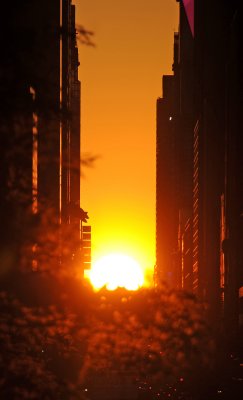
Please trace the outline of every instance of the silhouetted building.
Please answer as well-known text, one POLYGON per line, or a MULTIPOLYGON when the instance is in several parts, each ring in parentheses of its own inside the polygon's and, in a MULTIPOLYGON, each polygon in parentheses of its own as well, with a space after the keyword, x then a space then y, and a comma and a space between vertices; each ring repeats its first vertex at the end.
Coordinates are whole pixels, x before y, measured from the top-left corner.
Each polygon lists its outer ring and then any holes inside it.
POLYGON ((178 237, 178 262, 177 267, 179 271, 177 273, 180 278, 180 282, 178 282, 178 286, 188 290, 192 290, 192 247, 191 245, 192 231, 191 223, 192 219, 192 204, 193 162, 192 158, 193 152, 193 129, 194 115, 193 111, 194 103, 193 93, 194 75, 194 38, 193 40, 194 28, 193 21, 191 17, 191 1, 188 1, 186 10, 182 4, 180 4, 179 34, 178 39, 178 59, 174 67, 174 72, 177 84, 176 97, 175 101, 178 103, 175 121, 175 133, 177 140, 177 148, 178 168, 177 172, 178 188, 178 212, 179 216, 177 233, 178 237))
MULTIPOLYGON (((70 0, 32 1, 23 0, 20 7, 15 0, 6 5, 7 12, 1 25, 1 53, 3 57, 0 63, 1 103, 6 104, 1 110, 0 178, 3 190, 0 196, 0 207, 1 225, 6 227, 6 239, 13 247, 16 226, 20 215, 23 220, 22 227, 23 232, 27 223, 24 213, 28 214, 31 207, 34 213, 40 213, 51 208, 53 218, 65 228, 65 225, 72 225, 72 233, 74 245, 73 253, 80 247, 80 219, 69 213, 70 205, 80 208, 80 83, 78 79, 78 53, 75 24, 75 7, 70 0)), ((16 232, 17 238, 21 236, 20 232, 16 232)))
POLYGON ((80 83, 78 79, 78 68, 79 64, 77 43, 76 39, 75 18, 75 6, 72 5, 70 0, 63 1, 62 18, 62 41, 61 45, 62 51, 62 64, 61 69, 62 73, 61 78, 62 97, 61 144, 61 169, 60 208, 62 226, 67 226, 72 233, 72 251, 73 255, 79 250, 81 243, 81 230, 80 220, 75 213, 69 211, 75 208, 80 210, 80 116, 80 83))
POLYGON ((176 204, 176 178, 175 169, 176 165, 175 154, 175 142, 173 125, 174 111, 174 85, 175 81, 173 76, 163 76, 163 98, 157 99, 157 124, 156 147, 156 238, 156 278, 158 282, 167 281, 176 286, 175 277, 175 261, 173 256, 177 249, 177 242, 176 231, 177 227, 176 204))
POLYGON ((83 270, 86 270, 91 268, 91 226, 89 225, 83 225, 82 223, 81 230, 81 236, 82 246, 81 257, 83 270))
POLYGON ((161 162, 157 161, 157 275, 167 277, 171 270, 175 277, 168 281, 176 287, 181 287, 192 291, 208 304, 208 315, 214 327, 225 332, 231 348, 236 342, 237 334, 242 323, 243 252, 242 239, 243 170, 242 165, 243 144, 242 133, 242 84, 241 29, 242 13, 238 1, 218 1, 180 0, 180 11, 179 36, 175 35, 173 90, 158 102, 157 133, 157 156, 164 158, 161 162), (160 128, 165 112, 164 103, 169 103, 174 112, 171 140, 174 144, 174 149, 167 143, 163 144, 163 150, 158 149, 158 135, 165 138, 169 137, 167 125, 160 128), (178 238, 177 255, 177 263, 172 271, 174 256, 168 248, 168 243, 175 243, 175 234, 178 238), (175 197, 169 205, 168 200, 171 196, 171 166, 171 162, 174 166, 175 197), (168 218, 172 221, 169 227, 167 221, 161 225, 161 220, 168 218), (160 242, 158 234, 162 228, 163 232, 160 242), (163 256, 167 258, 167 267, 162 260, 163 256), (166 201, 159 200, 162 193, 166 201), (169 239, 172 230, 174 239, 169 239), (171 161, 174 156, 175 164, 171 161))
POLYGON ((76 40, 75 17, 75 6, 71 5, 71 1, 65 1, 63 8, 62 48, 63 52, 62 75, 62 111, 63 115, 62 124, 62 218, 67 220, 69 217, 67 211, 67 206, 70 202, 76 204, 80 205, 80 117, 80 83, 78 79, 78 67, 79 63, 78 56, 78 52, 76 40))
MULTIPOLYGON (((73 207, 80 208, 80 83, 78 79, 78 67, 79 63, 75 24, 75 7, 70 0, 47 2, 46 7, 43 3, 34 6, 39 21, 38 32, 41 32, 39 47, 42 61, 37 67, 43 82, 36 82, 37 101, 44 105, 44 114, 42 115, 43 107, 40 107, 40 112, 38 116, 38 184, 37 197, 41 207, 52 207, 56 218, 60 220, 63 233, 69 225, 69 230, 72 234, 69 245, 69 253, 74 254, 80 247, 80 221, 75 213, 69 213, 73 207), (42 45, 48 42, 48 46, 42 45)), ((67 239, 64 235, 62 246, 66 252, 67 239)), ((66 257, 65 262, 69 262, 66 257)), ((39 62, 39 56, 36 61, 39 62)))
POLYGON ((181 6, 179 33, 174 34, 174 60, 173 67, 174 75, 170 77, 163 76, 163 99, 159 99, 157 103, 157 150, 156 209, 157 219, 156 240, 157 274, 171 285, 178 288, 182 287, 190 290, 192 288, 191 237, 192 191, 193 119, 193 39, 185 11, 181 6), (167 82, 172 82, 169 86, 167 82))
POLYGON ((226 2, 227 1, 203 2, 195 1, 195 110, 194 173, 197 177, 194 182, 194 198, 198 200, 198 206, 193 209, 193 218, 199 225, 193 227, 193 236, 198 232, 198 240, 193 243, 194 257, 194 275, 198 282, 195 289, 210 306, 211 319, 224 328, 231 342, 235 342, 236 333, 238 329, 239 307, 238 303, 239 290, 242 285, 243 270, 241 245, 242 237, 242 157, 243 143, 241 135, 242 129, 242 124, 240 115, 242 107, 242 77, 239 71, 242 67, 241 54, 240 23, 242 16, 238 1, 226 2))
POLYGON ((0 194, 0 261, 6 265, 6 269, 11 268, 10 258, 15 258, 22 233, 21 225, 26 219, 28 209, 32 203, 32 96, 30 92, 30 81, 25 77, 30 76, 31 68, 25 56, 34 50, 28 27, 23 24, 22 16, 26 8, 26 1, 21 4, 15 1, 4 3, 0 16, 0 49, 1 53, 0 66, 0 181, 1 185, 0 194))

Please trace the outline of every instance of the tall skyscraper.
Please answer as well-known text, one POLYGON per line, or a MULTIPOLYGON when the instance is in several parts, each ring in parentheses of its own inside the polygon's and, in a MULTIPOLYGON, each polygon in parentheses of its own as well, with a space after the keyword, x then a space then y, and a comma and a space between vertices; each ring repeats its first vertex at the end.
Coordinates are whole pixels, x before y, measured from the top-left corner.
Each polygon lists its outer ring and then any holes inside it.
MULTIPOLYGON (((179 35, 175 41, 175 50, 178 42, 178 51, 175 51, 174 64, 174 93, 163 100, 159 100, 160 118, 164 116, 165 108, 162 104, 169 100, 174 112, 172 135, 174 142, 174 150, 163 142, 163 151, 157 152, 157 156, 162 157, 163 161, 157 163, 157 217, 162 212, 164 219, 168 214, 171 221, 176 221, 177 226, 174 230, 174 244, 178 238, 174 287, 181 287, 193 292, 208 305, 208 316, 213 326, 225 333, 225 338, 233 348, 237 341, 237 334, 242 327, 243 270, 242 233, 243 176, 242 159, 243 148, 241 111, 242 107, 242 68, 240 24, 242 19, 242 13, 237 0, 230 2, 218 1, 180 0, 180 11, 179 35), (168 167, 172 161, 171 153, 175 160, 175 197, 176 207, 171 211, 172 203, 165 206, 162 200, 158 200, 162 195, 160 184, 165 192, 164 199, 170 198, 171 192, 167 182, 171 182, 171 173, 168 167), (169 160, 165 165, 167 155, 169 160)), ((174 222, 171 223, 166 237, 166 224, 157 218, 157 239, 159 230, 163 230, 162 242, 157 240, 157 266, 158 275, 171 270, 160 261, 163 254, 171 259, 166 263, 170 266, 174 257, 168 249, 169 232, 174 222)), ((169 137, 166 126, 160 127, 161 123, 158 117, 157 132, 163 138, 169 137)))
POLYGON ((174 124, 173 118, 175 117, 174 90, 175 80, 173 76, 163 76, 163 98, 157 99, 157 124, 156 147, 156 230, 156 279, 158 284, 165 281, 172 285, 177 285, 176 278, 176 262, 175 257, 177 249, 177 223, 176 200, 176 178, 175 171, 176 165, 175 142, 173 123, 174 124))
MULTIPOLYGON (((72 233, 73 247, 69 253, 74 253, 78 248, 80 240, 80 94, 80 83, 78 79, 78 53, 75 24, 75 7, 70 0, 44 0, 40 2, 35 0, 31 2, 25 0, 20 8, 14 0, 7 7, 6 17, 1 29, 1 50, 4 57, 0 64, 1 90, 1 98, 6 110, 1 113, 1 178, 3 190, 0 196, 1 220, 9 229, 9 245, 14 246, 13 236, 17 225, 22 232, 27 231, 27 216, 31 207, 34 213, 39 214, 51 210, 53 219, 65 230, 66 225, 72 233), (22 221, 19 225, 18 218, 22 221)), ((17 232, 16 237, 24 236, 17 232)))
POLYGON ((163 76, 163 99, 157 100, 157 163, 156 198, 157 228, 156 237, 157 275, 162 276, 172 287, 192 289, 191 244, 192 189, 193 120, 193 38, 185 11, 181 4, 180 25, 179 33, 174 35, 174 59, 173 68, 174 76, 163 76))
POLYGON ((242 106, 242 78, 240 72, 242 66, 240 46, 241 46, 240 22, 242 18, 242 12, 238 1, 226 2, 195 1, 195 74, 194 93, 195 102, 194 179, 193 237, 197 238, 193 244, 193 268, 195 276, 198 280, 197 290, 200 295, 210 306, 211 320, 224 330, 231 344, 235 344, 240 318, 240 296, 243 278, 243 268, 241 244, 242 218, 242 167, 241 163, 243 147, 242 134, 242 124, 240 113, 242 106))

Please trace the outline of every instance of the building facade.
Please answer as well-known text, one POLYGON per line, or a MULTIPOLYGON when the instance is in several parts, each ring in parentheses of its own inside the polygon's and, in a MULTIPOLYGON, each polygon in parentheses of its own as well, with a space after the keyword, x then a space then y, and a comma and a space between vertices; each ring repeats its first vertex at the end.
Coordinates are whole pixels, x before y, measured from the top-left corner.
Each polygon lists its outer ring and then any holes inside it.
MULTIPOLYGON (((75 7, 70 0, 41 1, 24 1, 21 7, 14 1, 7 5, 5 20, 1 26, 1 50, 4 56, 0 63, 1 91, 1 103, 5 104, 5 109, 1 113, 1 179, 3 190, 0 196, 0 208, 1 224, 8 227, 9 233, 2 237, 3 251, 9 247, 13 249, 21 236, 24 238, 29 230, 30 208, 36 216, 49 212, 49 218, 53 218, 53 223, 61 227, 59 238, 63 246, 68 243, 64 231, 72 232, 72 243, 69 243, 69 258, 79 249, 81 237, 80 228, 80 83, 78 79, 78 51, 75 24, 75 7)), ((37 242, 32 245, 38 247, 37 242)))
MULTIPOLYGON (((180 11, 179 32, 174 44, 179 47, 174 56, 174 88, 170 95, 170 102, 174 111, 172 133, 175 145, 172 155, 176 161, 175 173, 176 201, 177 205, 174 209, 175 215, 169 219, 178 225, 173 230, 173 242, 177 241, 177 262, 174 272, 173 286, 186 289, 193 292, 208 305, 209 319, 217 329, 230 333, 227 340, 233 345, 241 328, 242 320, 242 291, 243 269, 242 242, 242 206, 243 202, 242 189, 243 173, 242 160, 243 148, 241 111, 242 107, 242 84, 241 30, 240 23, 242 16, 238 1, 229 2, 225 1, 204 1, 194 0, 186 1, 180 0, 180 11)), ((166 194, 162 194, 159 188, 162 184, 161 175, 164 182, 171 181, 171 175, 162 163, 157 162, 157 215, 160 211, 165 215, 170 215, 170 205, 161 209, 159 196, 171 197, 171 191, 164 186, 166 194)), ((158 233, 161 228, 166 236, 166 224, 157 219, 157 273, 165 276, 172 260, 168 261, 166 266, 159 260, 165 252, 162 246, 167 246, 165 237, 162 245, 158 237, 158 233)), ((160 129, 160 119, 164 111, 162 110, 157 120, 157 136, 160 129)), ((163 127, 159 136, 167 137, 167 128, 163 127)), ((162 154, 171 151, 165 145, 162 154)))
POLYGON ((163 98, 157 100, 157 166, 156 189, 156 208, 157 220, 156 224, 157 274, 174 287, 179 288, 183 287, 189 290, 192 288, 192 268, 191 259, 192 255, 191 238, 192 196, 192 174, 193 164, 192 160, 193 146, 193 39, 185 11, 181 5, 179 32, 174 35, 174 52, 173 75, 163 77, 163 98))

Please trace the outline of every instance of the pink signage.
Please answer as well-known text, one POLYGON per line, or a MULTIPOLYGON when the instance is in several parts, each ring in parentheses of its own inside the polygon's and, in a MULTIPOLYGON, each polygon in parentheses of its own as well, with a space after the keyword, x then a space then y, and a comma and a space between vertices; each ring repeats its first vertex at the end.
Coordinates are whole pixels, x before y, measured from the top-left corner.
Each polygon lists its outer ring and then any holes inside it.
POLYGON ((183 0, 183 2, 185 9, 188 20, 193 37, 194 35, 194 0, 183 0))

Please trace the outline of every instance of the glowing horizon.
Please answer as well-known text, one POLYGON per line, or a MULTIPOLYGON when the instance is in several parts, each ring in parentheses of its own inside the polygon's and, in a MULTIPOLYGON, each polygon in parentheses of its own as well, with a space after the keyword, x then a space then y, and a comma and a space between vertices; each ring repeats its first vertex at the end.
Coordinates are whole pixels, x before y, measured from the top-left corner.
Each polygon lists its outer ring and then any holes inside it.
POLYGON ((108 290, 112 291, 118 288, 124 288, 132 291, 137 290, 143 285, 145 280, 142 268, 137 261, 133 258, 125 254, 117 253, 111 253, 104 256, 99 259, 93 264, 92 268, 87 275, 87 277, 96 291, 104 287, 108 290))

